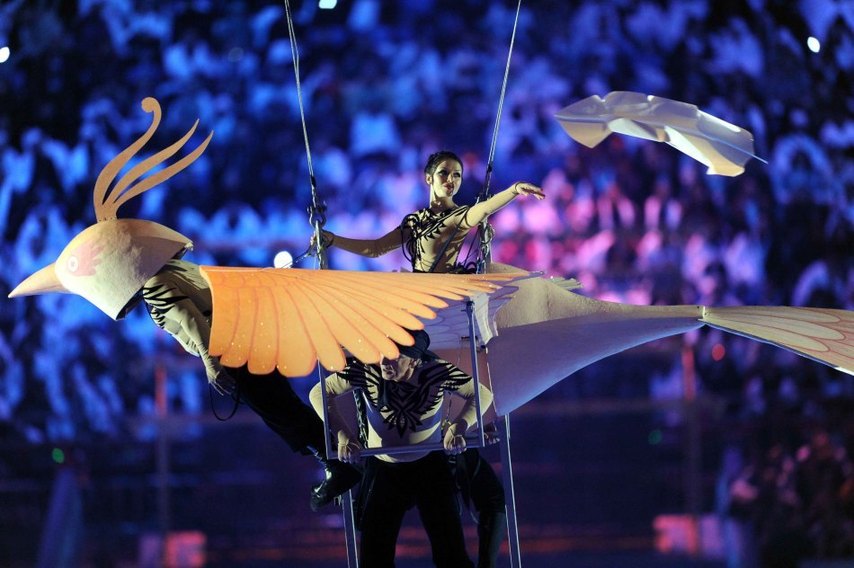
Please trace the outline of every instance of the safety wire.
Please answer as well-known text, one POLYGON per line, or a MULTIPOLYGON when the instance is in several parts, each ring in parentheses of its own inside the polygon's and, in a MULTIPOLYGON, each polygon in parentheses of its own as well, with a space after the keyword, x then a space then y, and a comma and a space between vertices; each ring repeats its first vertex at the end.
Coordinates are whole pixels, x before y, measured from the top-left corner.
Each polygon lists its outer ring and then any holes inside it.
MULTIPOLYGON (((505 68, 498 106, 487 163, 484 185, 478 197, 477 202, 485 201, 490 195, 490 183, 493 169, 495 152, 510 68, 511 60, 517 29, 522 0, 518 0, 505 68)), ((477 263, 477 273, 485 273, 486 266, 491 258, 491 244, 494 233, 486 218, 479 225, 478 234, 480 245, 480 253, 477 263)))
MULTIPOLYGON (((477 202, 484 201, 489 198, 489 189, 493 168, 495 151, 508 80, 513 49, 515 40, 522 0, 518 0, 505 68, 496 116, 487 163, 484 185, 478 197, 477 202)), ((491 256, 491 244, 494 232, 487 218, 479 223, 478 234, 480 246, 480 252, 476 265, 476 273, 484 273, 491 256)), ((446 425, 450 423, 451 408, 449 404, 445 417, 446 425)), ((468 259, 471 254, 471 248, 463 264, 468 266, 468 259)), ((473 336, 469 341, 476 341, 473 336)))
MULTIPOLYGON (((288 0, 283 0, 285 9, 296 80, 296 86, 307 159, 311 188, 312 201, 307 210, 309 217, 309 221, 313 228, 315 236, 315 247, 309 246, 306 251, 292 260, 285 268, 292 266, 310 256, 317 256, 319 268, 326 268, 325 247, 321 238, 322 228, 326 221, 325 212, 325 204, 319 201, 311 156, 301 90, 299 70, 299 54, 295 36, 292 16, 288 0)), ((213 387, 210 388, 210 401, 214 416, 220 421, 227 421, 233 417, 240 402, 239 384, 230 394, 234 403, 230 413, 224 417, 220 416, 216 410, 213 399, 213 387)))
MULTIPOLYGON (((313 252, 311 245, 306 251, 291 263, 292 264, 314 253, 317 258, 317 266, 321 269, 326 269, 328 264, 325 252, 326 244, 323 240, 323 227, 326 221, 325 204, 318 197, 316 182, 313 169, 302 95, 299 68, 299 52, 294 29, 292 13, 290 9, 289 0, 283 0, 285 8, 290 43, 294 68, 296 89, 304 138, 308 169, 310 180, 312 201, 308 208, 309 221, 313 228, 315 240, 313 252)), ((322 394, 323 406, 322 420, 324 425, 329 425, 329 405, 326 393, 326 375, 319 359, 316 368, 322 394)), ((329 429, 324 426, 325 448, 316 448, 328 456, 332 455, 329 429)))
POLYGON ((306 153, 308 171, 310 180, 311 194, 311 203, 307 209, 309 221, 313 228, 315 246, 313 251, 310 246, 306 251, 291 262, 291 266, 313 254, 317 257, 317 263, 320 268, 327 268, 327 260, 325 252, 325 244, 322 238, 322 232, 326 219, 325 211, 326 207, 324 202, 320 201, 317 191, 316 180, 314 173, 304 109, 301 86, 299 67, 299 51, 295 33, 289 0, 283 0, 286 16, 290 44, 294 69, 297 96, 306 153))

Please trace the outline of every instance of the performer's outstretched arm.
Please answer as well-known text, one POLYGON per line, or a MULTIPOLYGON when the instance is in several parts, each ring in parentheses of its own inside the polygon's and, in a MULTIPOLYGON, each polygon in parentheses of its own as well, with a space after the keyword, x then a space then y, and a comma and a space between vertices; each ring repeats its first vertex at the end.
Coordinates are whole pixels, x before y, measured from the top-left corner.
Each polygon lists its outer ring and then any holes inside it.
MULTIPOLYGON (((364 257, 375 258, 386 254, 401 247, 401 233, 400 228, 395 228, 383 236, 376 239, 355 239, 341 236, 328 231, 322 232, 326 248, 335 247, 364 257)), ((314 236, 311 237, 311 245, 314 246, 314 236)))
POLYGON ((532 195, 539 199, 543 199, 546 195, 541 188, 533 184, 526 182, 517 182, 506 189, 492 196, 488 199, 472 206, 466 214, 466 224, 470 227, 475 226, 488 216, 496 212, 508 204, 520 195, 532 195))

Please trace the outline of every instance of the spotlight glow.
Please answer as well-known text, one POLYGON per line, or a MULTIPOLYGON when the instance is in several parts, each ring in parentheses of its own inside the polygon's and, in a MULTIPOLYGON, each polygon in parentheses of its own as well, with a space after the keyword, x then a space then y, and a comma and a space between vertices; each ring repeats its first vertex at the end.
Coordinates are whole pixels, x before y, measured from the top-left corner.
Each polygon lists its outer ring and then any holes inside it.
POLYGON ((2 46, 4 47, 0 47, 0 63, 4 63, 5 62, 9 59, 11 52, 10 53, 10 48, 7 46, 2 46))
POLYGON ((331 9, 335 8, 337 4, 337 0, 319 0, 319 4, 318 5, 320 9, 331 9))
POLYGON ((287 251, 280 251, 274 256, 273 264, 275 268, 283 268, 290 267, 293 262, 293 258, 291 254, 287 251))
POLYGON ((817 38, 810 36, 807 40, 807 47, 814 53, 819 53, 821 46, 820 42, 817 38))

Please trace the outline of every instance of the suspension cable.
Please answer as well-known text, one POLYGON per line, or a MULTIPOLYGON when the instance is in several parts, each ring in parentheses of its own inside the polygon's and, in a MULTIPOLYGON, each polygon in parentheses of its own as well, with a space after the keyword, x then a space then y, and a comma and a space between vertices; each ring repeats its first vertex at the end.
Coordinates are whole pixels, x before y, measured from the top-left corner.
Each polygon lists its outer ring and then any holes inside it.
MULTIPOLYGON (((326 220, 325 210, 326 206, 318 197, 316 181, 314 173, 303 101, 299 68, 299 52, 289 0, 283 0, 286 16, 295 77, 296 90, 301 122, 305 146, 311 193, 311 203, 308 207, 309 222, 313 228, 315 239, 315 254, 320 268, 327 268, 327 259, 325 253, 325 244, 322 238, 322 230, 326 220)), ((306 251, 299 259, 303 258, 308 255, 310 251, 306 251)))
MULTIPOLYGON (((305 145, 307 161, 311 187, 311 203, 308 207, 309 223, 312 225, 315 239, 315 248, 314 253, 317 258, 317 264, 320 269, 326 269, 328 264, 325 252, 326 247, 322 237, 322 228, 326 221, 325 208, 325 203, 319 200, 313 168, 303 103, 299 69, 299 54, 289 0, 283 0, 285 9, 294 68, 296 88, 305 145)), ((326 374, 318 361, 316 368, 322 394, 323 406, 322 420, 325 425, 329 425, 328 403, 326 389, 326 374)), ((324 427, 325 431, 324 440, 325 438, 324 448, 316 448, 329 456, 333 455, 328 427, 324 427)), ((311 246, 298 259, 294 259, 291 264, 301 260, 312 253, 311 246)))
MULTIPOLYGON (((512 55, 518 24, 522 0, 518 0, 505 68, 496 117, 494 125, 483 187, 477 199, 478 202, 487 200, 490 195, 490 185, 494 162, 494 158, 509 74, 512 55)), ((480 244, 480 256, 477 262, 477 273, 483 273, 491 257, 491 244, 494 232, 489 224, 487 218, 479 224, 478 233, 480 244)))
POLYGON ((489 197, 489 187, 491 176, 493 170, 494 158, 502 113, 508 80, 512 55, 516 34, 521 5, 522 0, 518 0, 512 32, 506 61, 505 70, 502 83, 496 117, 494 125, 489 153, 488 157, 486 174, 484 186, 481 191, 478 201, 483 200, 489 197))

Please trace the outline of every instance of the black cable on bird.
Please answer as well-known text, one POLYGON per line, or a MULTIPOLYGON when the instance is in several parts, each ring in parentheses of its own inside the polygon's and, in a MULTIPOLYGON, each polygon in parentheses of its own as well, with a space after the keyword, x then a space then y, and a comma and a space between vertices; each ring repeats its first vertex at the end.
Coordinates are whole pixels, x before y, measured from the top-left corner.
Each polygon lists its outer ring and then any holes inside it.
POLYGON ((307 250, 292 261, 291 265, 295 264, 308 256, 315 255, 320 268, 327 268, 328 263, 325 252, 325 245, 322 238, 322 228, 326 221, 325 204, 318 197, 316 181, 314 174, 302 95, 299 67, 299 51, 294 29, 292 13, 290 9, 289 0, 283 0, 285 11, 295 76, 296 90, 303 134, 310 182, 312 200, 307 209, 309 217, 309 221, 313 228, 315 245, 313 251, 311 245, 307 250))
MULTIPOLYGON (((490 183, 493 169, 495 152, 509 74, 522 0, 518 0, 505 68, 498 106, 487 163, 484 184, 476 202, 484 201, 490 197, 490 183)), ((491 244, 494 232, 489 224, 488 219, 484 219, 479 225, 478 234, 480 245, 480 254, 476 264, 478 274, 485 272, 486 266, 491 258, 491 244)))

